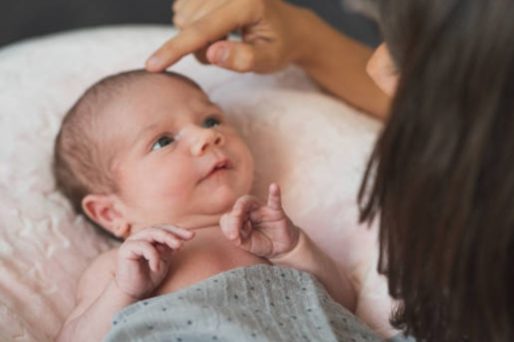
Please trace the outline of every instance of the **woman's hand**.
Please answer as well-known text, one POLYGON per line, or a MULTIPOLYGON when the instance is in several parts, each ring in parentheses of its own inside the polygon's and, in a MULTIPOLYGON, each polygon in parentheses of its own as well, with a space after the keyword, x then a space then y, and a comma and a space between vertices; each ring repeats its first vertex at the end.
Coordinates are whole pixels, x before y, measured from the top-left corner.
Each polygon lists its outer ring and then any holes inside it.
POLYGON ((156 72, 162 71, 186 55, 194 52, 201 62, 213 64, 228 69, 241 72, 252 71, 262 73, 268 73, 276 71, 291 63, 298 65, 315 81, 323 88, 352 105, 377 117, 383 119, 387 116, 390 98, 380 90, 366 72, 366 65, 372 53, 371 49, 345 36, 331 27, 310 11, 287 3, 281 0, 177 0, 173 7, 175 12, 174 23, 182 30, 158 49, 146 64, 147 70, 156 72), (241 30, 242 42, 229 41, 224 38, 233 30, 241 30))
POLYGON ((282 208, 281 201, 280 189, 277 184, 273 183, 269 188, 268 200, 266 205, 261 204, 255 197, 246 195, 238 199, 229 213, 223 215, 220 220, 220 227, 227 238, 232 241, 238 246, 257 256, 268 258, 274 258, 287 253, 294 249, 298 243, 300 234, 300 230, 291 221, 287 216, 282 208))
POLYGON ((118 257, 115 281, 118 288, 124 293, 135 299, 140 299, 149 294, 159 286, 164 278, 168 274, 169 263, 172 252, 178 250, 184 242, 193 238, 194 233, 187 230, 175 227, 165 226, 167 227, 157 227, 147 228, 136 233, 123 242, 118 251, 118 257))
POLYGON ((176 0, 173 6, 175 14, 173 22, 181 31, 159 48, 147 62, 146 68, 150 71, 162 71, 187 54, 195 52, 202 62, 214 64, 227 69, 243 72, 252 71, 263 73, 273 72, 282 68, 288 64, 299 60, 306 49, 302 41, 303 17, 307 15, 307 11, 278 0, 176 0), (241 29, 242 42, 230 41, 224 39, 230 32, 241 29))

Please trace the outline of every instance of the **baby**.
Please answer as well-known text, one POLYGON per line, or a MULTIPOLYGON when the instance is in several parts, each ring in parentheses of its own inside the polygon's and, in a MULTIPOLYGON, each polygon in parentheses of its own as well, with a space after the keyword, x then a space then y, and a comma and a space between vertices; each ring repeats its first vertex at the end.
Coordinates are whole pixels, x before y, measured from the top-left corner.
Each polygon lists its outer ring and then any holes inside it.
POLYGON ((254 163, 249 149, 236 130, 225 118, 222 112, 192 80, 175 73, 150 74, 144 71, 130 71, 103 79, 88 90, 66 115, 56 141, 54 170, 59 188, 70 200, 76 210, 84 214, 94 223, 123 241, 120 246, 99 256, 82 275, 77 292, 77 304, 61 330, 58 340, 75 341, 99 341, 109 332, 114 315, 123 308, 143 299, 185 290, 191 286, 233 269, 275 269, 270 264, 292 267, 314 275, 334 299, 351 310, 355 307, 355 295, 349 283, 340 277, 332 261, 322 253, 302 231, 292 223, 282 209, 279 186, 275 184, 270 185, 266 204, 247 194, 252 186, 254 163))

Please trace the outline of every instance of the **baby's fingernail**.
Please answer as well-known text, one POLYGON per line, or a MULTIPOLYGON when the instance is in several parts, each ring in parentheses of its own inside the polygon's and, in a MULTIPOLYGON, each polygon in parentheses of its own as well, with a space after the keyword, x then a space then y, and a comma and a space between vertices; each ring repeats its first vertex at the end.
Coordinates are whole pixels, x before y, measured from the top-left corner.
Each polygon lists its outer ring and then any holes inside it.
POLYGON ((154 55, 149 58, 146 63, 146 67, 150 70, 158 70, 161 66, 161 62, 160 58, 154 55))

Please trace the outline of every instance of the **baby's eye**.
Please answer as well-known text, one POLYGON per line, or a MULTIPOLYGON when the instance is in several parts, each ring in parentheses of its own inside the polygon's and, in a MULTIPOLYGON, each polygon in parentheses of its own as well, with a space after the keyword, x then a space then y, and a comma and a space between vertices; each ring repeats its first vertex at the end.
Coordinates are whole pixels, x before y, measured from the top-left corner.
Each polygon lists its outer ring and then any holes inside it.
POLYGON ((214 117, 209 117, 204 120, 203 125, 204 128, 210 128, 215 127, 221 124, 221 120, 218 119, 214 117))
POLYGON ((173 137, 166 136, 162 136, 154 143, 151 149, 152 151, 160 149, 174 142, 174 141, 173 137))

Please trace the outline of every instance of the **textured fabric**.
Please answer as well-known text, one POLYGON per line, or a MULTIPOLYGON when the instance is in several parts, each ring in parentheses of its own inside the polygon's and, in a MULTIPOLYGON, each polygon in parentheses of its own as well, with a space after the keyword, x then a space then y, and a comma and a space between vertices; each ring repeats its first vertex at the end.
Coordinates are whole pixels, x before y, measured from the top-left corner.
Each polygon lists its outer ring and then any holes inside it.
POLYGON ((323 287, 312 275, 290 268, 266 265, 258 265, 249 267, 236 269, 219 274, 184 290, 138 302, 125 308, 115 316, 111 330, 105 341, 109 342, 120 341, 253 341, 380 341, 372 332, 343 307, 331 299, 323 287))

